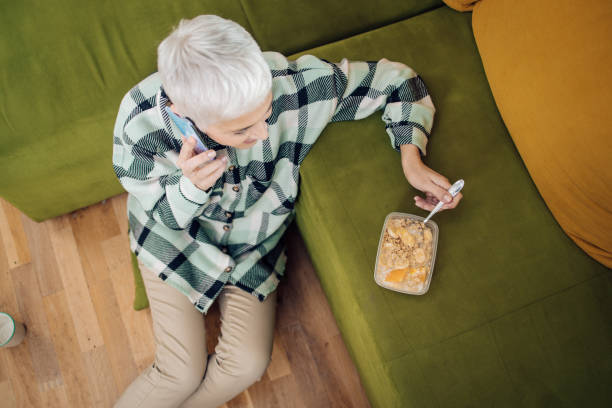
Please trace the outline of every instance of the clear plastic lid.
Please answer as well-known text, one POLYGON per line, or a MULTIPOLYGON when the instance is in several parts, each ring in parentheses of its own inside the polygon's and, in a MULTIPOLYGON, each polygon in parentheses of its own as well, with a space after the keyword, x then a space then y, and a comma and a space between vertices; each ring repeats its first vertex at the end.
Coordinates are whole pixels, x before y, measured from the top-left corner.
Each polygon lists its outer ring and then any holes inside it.
POLYGON ((374 279, 377 284, 387 289, 414 295, 421 295, 427 292, 431 282, 435 260, 438 238, 438 226, 433 220, 423 224, 424 218, 416 215, 397 212, 391 212, 385 219, 379 242, 374 273, 374 279))

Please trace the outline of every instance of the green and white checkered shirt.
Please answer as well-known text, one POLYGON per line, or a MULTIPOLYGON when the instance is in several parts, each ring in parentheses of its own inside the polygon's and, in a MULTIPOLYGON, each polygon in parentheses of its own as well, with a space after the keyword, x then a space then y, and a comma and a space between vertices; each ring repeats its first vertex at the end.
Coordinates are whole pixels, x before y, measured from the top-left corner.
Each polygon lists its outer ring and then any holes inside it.
POLYGON ((184 293, 199 311, 205 314, 227 283, 236 285, 262 300, 276 288, 286 266, 285 246, 281 238, 295 215, 294 205, 298 195, 300 165, 328 123, 337 121, 358 120, 384 108, 382 117, 393 148, 398 151, 401 144, 416 144, 424 155, 435 111, 423 81, 414 71, 405 65, 383 59, 377 62, 350 62, 346 59, 334 64, 307 54, 292 62, 277 52, 264 52, 272 73, 272 114, 268 120, 269 137, 246 150, 220 145, 203 133, 199 136, 210 149, 227 149, 229 166, 209 192, 202 191, 184 176, 176 164, 182 144, 181 133, 163 109, 169 102, 157 73, 152 74, 129 91, 121 102, 114 130, 113 167, 120 182, 128 192, 129 237, 132 250, 144 264, 169 284, 184 293))

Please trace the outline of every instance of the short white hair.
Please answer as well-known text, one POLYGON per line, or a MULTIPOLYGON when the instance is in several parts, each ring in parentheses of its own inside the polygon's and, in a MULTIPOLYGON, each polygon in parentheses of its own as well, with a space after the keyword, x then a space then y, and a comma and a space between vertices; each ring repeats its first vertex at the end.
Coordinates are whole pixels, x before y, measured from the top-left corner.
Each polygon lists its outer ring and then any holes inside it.
POLYGON ((165 91, 180 113, 191 118, 204 130, 209 126, 221 121, 234 119, 253 110, 264 101, 271 89, 272 79, 270 69, 263 57, 260 47, 246 30, 235 22, 213 15, 201 15, 191 19, 182 19, 177 27, 158 45, 158 71, 165 91))

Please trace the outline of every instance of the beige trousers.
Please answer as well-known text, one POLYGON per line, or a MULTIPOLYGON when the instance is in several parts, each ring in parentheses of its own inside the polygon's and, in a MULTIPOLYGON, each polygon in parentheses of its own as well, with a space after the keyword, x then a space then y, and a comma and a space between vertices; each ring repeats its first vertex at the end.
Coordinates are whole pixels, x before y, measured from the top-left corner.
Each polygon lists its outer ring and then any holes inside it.
POLYGON ((197 408, 217 407, 236 396, 262 377, 269 363, 272 350, 275 319, 276 291, 269 295, 264 302, 233 285, 227 285, 218 297, 221 320, 221 332, 214 354, 208 356, 206 345, 204 317, 181 292, 165 283, 150 270, 139 262, 151 310, 156 351, 154 364, 141 373, 125 391, 116 403, 115 408, 147 408, 168 407, 197 408))

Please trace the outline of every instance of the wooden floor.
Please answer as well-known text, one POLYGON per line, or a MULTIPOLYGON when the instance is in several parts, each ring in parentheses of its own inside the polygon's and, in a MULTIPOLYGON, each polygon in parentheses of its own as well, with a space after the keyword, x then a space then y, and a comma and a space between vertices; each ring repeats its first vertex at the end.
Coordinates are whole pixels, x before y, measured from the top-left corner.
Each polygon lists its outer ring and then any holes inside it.
MULTIPOLYGON (((0 349, 0 407, 111 407, 122 392, 143 369, 152 363, 154 354, 150 309, 137 312, 132 308, 134 290, 130 259, 125 208, 127 195, 123 194, 92 206, 40 223, 34 222, 0 198, 0 311, 7 312, 27 325, 28 333, 23 343, 16 347, 0 349)), ((353 364, 344 345, 301 238, 294 225, 287 234, 289 244, 287 274, 279 289, 279 301, 272 361, 263 379, 226 404, 226 408, 247 407, 369 407, 368 402, 353 364)), ((219 329, 218 309, 215 304, 206 318, 209 348, 214 347, 219 329)))

